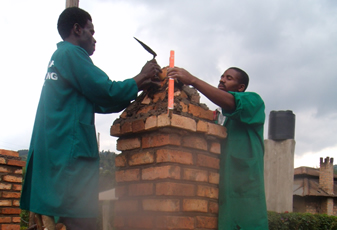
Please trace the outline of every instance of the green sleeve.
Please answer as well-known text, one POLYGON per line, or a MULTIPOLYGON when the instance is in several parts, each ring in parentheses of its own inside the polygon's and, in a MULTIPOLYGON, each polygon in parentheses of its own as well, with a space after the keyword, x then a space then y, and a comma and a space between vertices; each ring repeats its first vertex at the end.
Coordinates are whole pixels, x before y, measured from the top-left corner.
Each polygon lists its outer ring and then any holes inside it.
POLYGON ((264 114, 265 107, 264 103, 262 99, 258 94, 251 92, 228 92, 230 93, 234 96, 235 100, 236 107, 234 112, 230 113, 227 112, 223 109, 222 111, 223 115, 232 119, 235 120, 248 124, 264 124, 265 118, 265 112, 264 114))
POLYGON ((95 66, 85 50, 78 46, 70 45, 66 49, 62 49, 54 58, 56 71, 65 79, 77 90, 93 103, 99 106, 106 107, 104 108, 118 107, 123 104, 126 104, 137 97, 138 89, 136 83, 133 79, 129 79, 122 81, 111 81, 107 75, 102 70, 95 66))

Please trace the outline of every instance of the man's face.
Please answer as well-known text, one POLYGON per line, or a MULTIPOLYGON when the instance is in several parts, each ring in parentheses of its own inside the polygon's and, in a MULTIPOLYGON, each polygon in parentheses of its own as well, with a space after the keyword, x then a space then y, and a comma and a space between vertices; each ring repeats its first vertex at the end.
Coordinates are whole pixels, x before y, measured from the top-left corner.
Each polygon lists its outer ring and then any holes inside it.
POLYGON ((218 89, 228 92, 229 91, 236 92, 240 92, 244 91, 245 85, 240 83, 239 82, 239 74, 236 70, 232 69, 227 69, 223 74, 220 79, 218 86, 218 89))
POLYGON ((95 32, 94 29, 94 27, 91 21, 89 19, 86 24, 82 29, 82 33, 80 34, 79 41, 79 46, 86 50, 90 57, 94 52, 95 50, 95 45, 96 41, 93 36, 95 32))

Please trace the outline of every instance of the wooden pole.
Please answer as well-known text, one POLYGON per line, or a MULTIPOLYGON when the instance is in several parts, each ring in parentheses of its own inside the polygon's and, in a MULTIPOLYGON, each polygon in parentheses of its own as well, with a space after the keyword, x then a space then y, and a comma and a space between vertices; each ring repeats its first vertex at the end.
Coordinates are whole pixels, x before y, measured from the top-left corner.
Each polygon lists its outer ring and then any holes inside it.
POLYGON ((66 0, 66 8, 73 7, 79 7, 79 0, 66 0))

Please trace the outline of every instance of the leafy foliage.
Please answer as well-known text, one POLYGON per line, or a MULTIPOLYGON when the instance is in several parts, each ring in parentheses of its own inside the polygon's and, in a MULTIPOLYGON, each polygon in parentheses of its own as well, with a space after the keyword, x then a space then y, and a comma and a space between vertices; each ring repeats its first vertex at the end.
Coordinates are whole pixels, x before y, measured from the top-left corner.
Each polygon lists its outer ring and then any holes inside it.
POLYGON ((337 230, 337 216, 329 216, 325 214, 321 214, 299 213, 284 213, 268 212, 269 229, 272 230, 337 230))
POLYGON ((115 186, 115 158, 116 154, 114 152, 106 151, 104 151, 104 150, 100 152, 100 170, 99 187, 99 191, 103 191, 114 188, 115 186))

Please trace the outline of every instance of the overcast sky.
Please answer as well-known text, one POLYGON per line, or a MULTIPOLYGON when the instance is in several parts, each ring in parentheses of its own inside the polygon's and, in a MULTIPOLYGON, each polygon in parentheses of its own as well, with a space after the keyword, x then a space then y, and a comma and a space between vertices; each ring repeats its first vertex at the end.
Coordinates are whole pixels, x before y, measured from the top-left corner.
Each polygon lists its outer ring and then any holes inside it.
MULTIPOLYGON (((175 65, 186 69, 193 74, 215 86, 218 82, 221 74, 229 67, 236 66, 245 70, 250 75, 250 84, 247 90, 259 93, 266 103, 265 139, 268 139, 268 123, 270 111, 292 110, 296 116, 295 139, 295 166, 319 167, 319 157, 336 156, 337 150, 337 93, 335 88, 337 84, 337 3, 333 0, 275 0, 271 1, 201 0, 137 0, 131 1, 103 0, 81 0, 79 6, 91 14, 95 28, 96 51, 92 57, 93 62, 110 76, 111 80, 122 80, 135 76, 147 60, 153 58, 132 38, 135 36, 151 47, 157 54, 157 62, 162 66, 168 66, 170 49, 175 51, 175 65)), ((0 148, 12 150, 28 149, 38 102, 49 60, 56 48, 56 44, 61 41, 56 28, 58 16, 65 8, 65 0, 18 0, 16 1, 2 1, 0 11, 0 21, 2 50, 1 54, 0 101, 1 105, 0 134, 0 148)), ((96 127, 101 137, 101 150, 116 151, 116 138, 109 137, 109 130, 112 123, 120 114, 96 115, 96 127)), ((216 109, 214 105, 202 96, 201 101, 211 109, 216 109)))

